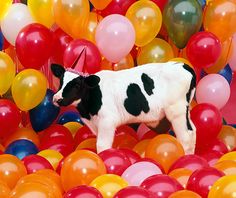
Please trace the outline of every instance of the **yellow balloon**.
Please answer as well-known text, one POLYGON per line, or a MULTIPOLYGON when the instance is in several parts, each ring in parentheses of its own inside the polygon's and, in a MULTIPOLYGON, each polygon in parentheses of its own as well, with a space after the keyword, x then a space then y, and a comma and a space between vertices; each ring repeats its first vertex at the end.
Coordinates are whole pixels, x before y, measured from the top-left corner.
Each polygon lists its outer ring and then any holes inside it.
POLYGON ((55 1, 54 2, 53 9, 55 22, 68 34, 74 38, 79 38, 82 30, 86 24, 89 16, 89 12, 90 8, 88 0, 57 0, 55 1))
POLYGON ((140 65, 148 63, 159 63, 166 62, 173 58, 174 58, 173 50, 172 49, 170 45, 164 40, 157 38, 154 39, 154 40, 145 46, 141 48, 141 49, 137 57, 137 61, 138 65, 140 65))
POLYGON ((2 95, 6 93, 10 87, 15 76, 16 70, 16 68, 10 56, 3 52, 0 52, 0 95, 2 95))
POLYGON ((219 162, 227 160, 236 161, 236 151, 232 151, 234 152, 230 152, 223 155, 217 162, 219 162))
POLYGON ((108 6, 108 4, 113 0, 90 0, 90 1, 96 9, 101 10, 102 10, 108 6))
POLYGON ((93 180, 90 185, 91 186, 95 187, 96 189, 100 191, 103 196, 103 198, 111 198, 120 190, 128 186, 128 182, 124 180, 124 179, 117 175, 111 174, 106 174, 102 175, 93 180))
POLYGON ((28 6, 31 13, 31 14, 37 22, 44 25, 45 26, 49 28, 54 24, 53 7, 53 0, 28 0, 28 6))
POLYGON ((45 96, 47 87, 47 80, 45 76, 40 72, 34 69, 26 69, 17 74, 13 81, 12 86, 12 95, 14 100, 16 104, 22 111, 26 111, 31 109, 35 107, 42 101, 45 96))
POLYGON ((88 40, 94 43, 95 44, 96 44, 95 37, 95 31, 98 24, 103 18, 102 16, 94 12, 90 12, 89 15, 88 21, 84 27, 82 32, 81 33, 81 38, 87 39, 88 40))
POLYGON ((53 167, 55 169, 56 169, 59 163, 63 157, 63 155, 57 151, 49 149, 44 150, 40 151, 37 155, 41 156, 48 160, 53 167))
POLYGON ((0 0, 0 20, 3 19, 9 8, 12 3, 13 0, 0 0))
POLYGON ((151 1, 147 0, 141 0, 131 5, 126 14, 126 16, 132 23, 135 29, 136 33, 136 39, 135 44, 140 47, 145 45, 152 41, 156 36, 160 30, 162 23, 162 16, 161 12, 159 8, 156 4, 151 1))
POLYGON ((228 176, 225 176, 219 179, 215 182, 211 188, 209 193, 208 198, 235 198, 236 196, 236 175, 232 175, 228 176))
POLYGON ((188 65, 193 68, 195 68, 193 66, 187 59, 178 57, 176 58, 170 59, 169 61, 179 62, 184 63, 188 65))
POLYGON ((79 128, 80 129, 82 126, 83 128, 83 125, 77 122, 68 122, 63 125, 64 126, 70 131, 73 136, 75 135, 79 128))

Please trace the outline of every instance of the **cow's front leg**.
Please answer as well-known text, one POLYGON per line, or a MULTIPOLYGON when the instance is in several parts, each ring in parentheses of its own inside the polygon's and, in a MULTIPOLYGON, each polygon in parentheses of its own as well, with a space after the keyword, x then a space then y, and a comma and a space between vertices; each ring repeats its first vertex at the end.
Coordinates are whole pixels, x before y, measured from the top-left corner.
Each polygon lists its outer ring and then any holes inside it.
POLYGON ((97 153, 99 153, 105 150, 112 148, 113 143, 115 134, 116 126, 110 121, 101 121, 103 122, 98 125, 97 143, 97 153))
POLYGON ((187 104, 186 101, 179 101, 179 102, 166 108, 165 111, 167 117, 171 123, 173 127, 175 133, 178 140, 182 145, 184 149, 186 154, 193 154, 195 150, 196 140, 196 129, 190 118, 189 113, 189 107, 185 104, 187 104))

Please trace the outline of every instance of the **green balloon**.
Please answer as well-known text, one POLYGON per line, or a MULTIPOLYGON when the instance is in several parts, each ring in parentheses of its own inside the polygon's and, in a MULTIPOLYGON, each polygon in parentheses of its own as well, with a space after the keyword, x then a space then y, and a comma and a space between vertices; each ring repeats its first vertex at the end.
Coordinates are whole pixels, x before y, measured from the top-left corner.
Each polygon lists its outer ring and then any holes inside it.
POLYGON ((169 36, 175 44, 179 49, 183 49, 186 46, 189 39, 192 35, 200 30, 202 22, 202 8, 200 4, 199 4, 197 0, 171 0, 165 7, 163 14, 163 19, 164 25, 165 25, 169 36))

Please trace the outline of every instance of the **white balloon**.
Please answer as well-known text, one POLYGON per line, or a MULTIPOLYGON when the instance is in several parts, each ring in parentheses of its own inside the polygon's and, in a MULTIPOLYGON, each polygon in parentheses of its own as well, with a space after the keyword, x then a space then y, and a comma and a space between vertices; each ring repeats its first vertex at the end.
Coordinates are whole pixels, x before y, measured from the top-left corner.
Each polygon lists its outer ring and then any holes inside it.
POLYGON ((26 5, 21 3, 14 3, 16 4, 12 4, 7 14, 3 19, 1 22, 1 29, 4 36, 10 44, 11 43, 14 47, 17 36, 21 30, 23 28, 27 25, 33 23, 34 23, 34 21, 26 5))

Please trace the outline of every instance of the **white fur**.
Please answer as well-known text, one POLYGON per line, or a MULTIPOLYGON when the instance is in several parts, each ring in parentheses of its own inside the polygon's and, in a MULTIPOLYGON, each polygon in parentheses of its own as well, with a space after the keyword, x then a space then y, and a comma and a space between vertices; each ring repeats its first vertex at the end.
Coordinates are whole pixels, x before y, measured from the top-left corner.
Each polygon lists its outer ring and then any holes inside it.
MULTIPOLYGON (((174 131, 176 134, 177 138, 182 145, 187 154, 194 153, 196 138, 196 130, 190 119, 190 122, 193 130, 189 131, 187 127, 186 116, 186 108, 189 104, 186 100, 186 94, 189 90, 192 77, 191 73, 184 69, 182 63, 169 62, 167 63, 156 63, 148 64, 130 69, 118 71, 101 71, 95 74, 100 77, 100 83, 99 83, 102 94, 102 106, 97 115, 94 116, 89 120, 82 118, 82 120, 97 136, 97 151, 99 152, 111 148, 115 133, 115 129, 122 124, 133 123, 145 123, 152 126, 157 125, 160 120, 166 116, 172 124, 174 131), (134 83, 138 84, 147 100, 150 110, 147 114, 143 112, 138 116, 133 116, 127 112, 124 106, 124 101, 127 97, 127 88, 130 83, 134 83), (154 80, 155 87, 153 90, 153 94, 149 96, 144 89, 141 76, 144 73, 154 80)), ((62 90, 69 81, 78 76, 77 74, 66 71, 64 77, 64 82, 61 90, 53 96, 57 99, 61 97, 62 90)), ((76 106, 80 100, 72 104, 76 106)), ((190 96, 193 97, 193 91, 190 96)))

